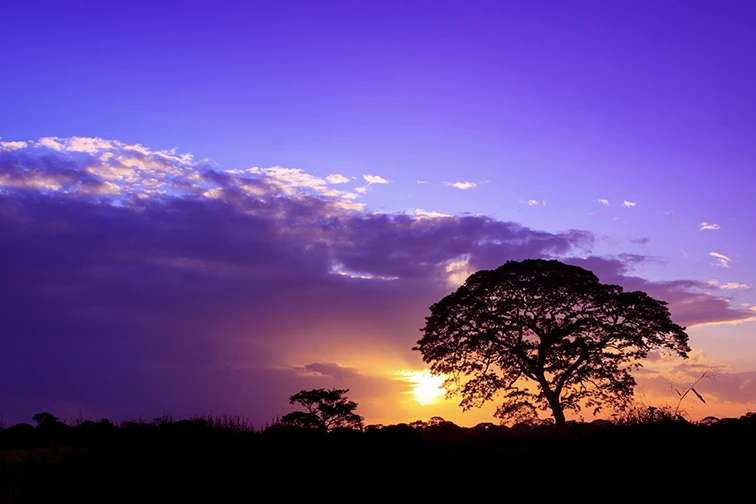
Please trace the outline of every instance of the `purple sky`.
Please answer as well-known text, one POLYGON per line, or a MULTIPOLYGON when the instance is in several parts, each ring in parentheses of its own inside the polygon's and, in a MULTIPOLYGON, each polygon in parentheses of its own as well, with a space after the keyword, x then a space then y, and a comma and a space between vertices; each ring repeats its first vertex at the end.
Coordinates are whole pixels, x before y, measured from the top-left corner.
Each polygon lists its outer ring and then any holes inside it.
POLYGON ((740 414, 756 407, 755 271, 752 227, 756 122, 754 2, 305 2, 217 2, 204 8, 181 2, 25 2, 5 6, 0 25, 0 43, 6 48, 0 90, 0 381, 7 384, 0 406, 6 422, 28 421, 36 412, 126 418, 226 412, 247 415, 258 425, 290 410, 287 397, 305 387, 347 387, 368 421, 407 421, 439 414, 464 424, 490 419, 490 410, 461 414, 454 402, 419 405, 397 372, 424 369, 414 346, 428 308, 473 271, 528 257, 554 257, 587 267, 601 278, 669 301, 674 321, 688 325, 694 354, 685 364, 656 358, 638 378, 640 399, 674 401, 671 385, 690 383, 712 366, 720 376, 697 387, 710 405, 689 407, 692 414, 740 414))

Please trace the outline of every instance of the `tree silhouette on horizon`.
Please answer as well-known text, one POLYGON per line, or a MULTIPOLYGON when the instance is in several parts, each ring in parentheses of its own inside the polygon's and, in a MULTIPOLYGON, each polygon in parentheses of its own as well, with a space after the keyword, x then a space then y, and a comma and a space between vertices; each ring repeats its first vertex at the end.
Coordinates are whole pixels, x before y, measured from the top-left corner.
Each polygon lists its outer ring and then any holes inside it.
POLYGON ((353 412, 357 407, 356 403, 347 399, 345 395, 350 389, 320 389, 303 390, 290 397, 290 404, 298 404, 304 407, 307 411, 294 411, 283 416, 281 420, 283 424, 297 427, 318 429, 324 431, 330 431, 337 428, 343 428, 363 430, 363 417, 353 412))
POLYGON ((522 421, 537 418, 537 410, 550 410, 557 425, 565 425, 565 410, 579 411, 584 405, 598 413, 606 404, 622 410, 631 400, 636 383, 630 371, 641 366, 639 359, 645 358, 651 349, 665 349, 685 358, 690 350, 684 328, 672 322, 665 302, 657 300, 640 291, 626 292, 618 285, 602 284, 591 271, 554 260, 508 261, 496 270, 482 270, 473 274, 454 292, 431 306, 422 337, 413 349, 419 351, 434 375, 447 375, 444 385, 448 396, 460 396, 463 410, 481 406, 503 391, 503 400, 494 415, 504 421, 522 421))

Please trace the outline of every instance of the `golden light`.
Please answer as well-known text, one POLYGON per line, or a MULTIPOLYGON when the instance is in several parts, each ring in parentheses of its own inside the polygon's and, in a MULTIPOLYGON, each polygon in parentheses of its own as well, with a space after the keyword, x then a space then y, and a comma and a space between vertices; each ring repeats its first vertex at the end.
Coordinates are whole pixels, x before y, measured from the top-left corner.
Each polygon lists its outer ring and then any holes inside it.
POLYGON ((447 391, 442 387, 444 380, 444 376, 433 376, 428 370, 418 371, 410 371, 406 370, 398 373, 403 380, 413 385, 412 389, 409 393, 413 395, 415 400, 422 405, 438 402, 442 399, 447 391))

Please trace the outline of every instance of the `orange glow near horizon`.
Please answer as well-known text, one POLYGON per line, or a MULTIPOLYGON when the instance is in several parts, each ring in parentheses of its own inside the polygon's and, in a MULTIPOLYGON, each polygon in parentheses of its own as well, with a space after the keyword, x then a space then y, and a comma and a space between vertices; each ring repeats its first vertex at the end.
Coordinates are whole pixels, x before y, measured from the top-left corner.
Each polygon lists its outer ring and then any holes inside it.
POLYGON ((444 380, 444 376, 434 376, 428 370, 418 371, 413 371, 405 370, 398 373, 402 380, 413 385, 412 391, 407 392, 420 404, 425 405, 440 402, 444 397, 446 390, 442 387, 444 380))

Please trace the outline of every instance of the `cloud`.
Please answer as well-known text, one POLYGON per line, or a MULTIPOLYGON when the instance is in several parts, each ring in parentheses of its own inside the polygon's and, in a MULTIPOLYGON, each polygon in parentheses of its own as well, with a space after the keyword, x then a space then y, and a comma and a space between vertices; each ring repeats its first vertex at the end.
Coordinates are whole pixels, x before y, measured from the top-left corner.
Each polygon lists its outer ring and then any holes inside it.
POLYGON ((637 238, 628 240, 632 243, 644 245, 650 242, 650 238, 646 237, 641 237, 643 238, 637 238))
POLYGON ((438 212, 434 211, 427 211, 420 209, 414 209, 412 212, 419 218, 439 218, 452 217, 452 215, 438 212))
POLYGON ((720 226, 717 224, 702 222, 700 225, 700 229, 703 230, 719 230, 720 226))
POLYGON ((708 359, 703 351, 697 348, 693 347, 688 353, 687 359, 681 359, 672 353, 668 352, 655 351, 649 352, 645 373, 648 378, 652 375, 663 376, 675 382, 683 382, 690 379, 698 379, 704 374, 712 377, 728 367, 720 362, 708 359))
POLYGON ((604 205, 608 206, 610 204, 608 200, 606 199, 599 199, 595 201, 597 202, 604 205))
POLYGON ((97 138, 92 138, 72 137, 64 143, 64 150, 68 152, 75 152, 94 153, 105 150, 109 150, 114 148, 114 144, 105 140, 97 138))
POLYGON ((719 267, 728 268, 732 260, 732 259, 722 254, 715 252, 710 252, 709 255, 710 256, 717 258, 717 262, 711 264, 719 267))
POLYGON ((746 284, 735 282, 730 282, 721 284, 716 280, 711 279, 707 283, 707 284, 719 289, 728 290, 750 290, 751 286, 746 284))
POLYGON ((713 294, 720 288, 706 282, 691 280, 651 281, 632 275, 633 269, 649 260, 644 255, 624 254, 613 258, 590 256, 583 259, 567 259, 566 262, 580 266, 594 272, 602 282, 617 284, 626 289, 644 291, 654 298, 668 302, 672 318, 676 323, 689 327, 702 325, 733 324, 756 320, 753 312, 738 305, 731 298, 713 294))
POLYGON ((312 363, 299 367, 294 366, 296 369, 317 375, 328 376, 340 381, 346 379, 357 377, 359 374, 356 369, 349 367, 343 367, 333 363, 312 363))
POLYGON ((64 146, 62 143, 58 142, 57 138, 47 137, 40 139, 35 145, 39 147, 45 147, 57 151, 64 151, 64 146))
POLYGON ((291 196, 298 194, 317 194, 329 197, 343 198, 348 193, 330 188, 327 180, 311 175, 300 169, 277 167, 261 168, 255 167, 244 170, 229 170, 225 172, 239 177, 240 185, 244 188, 243 182, 248 181, 252 184, 247 186, 247 190, 254 192, 264 190, 257 184, 259 176, 264 176, 264 183, 273 186, 282 193, 291 196))
POLYGON ((750 285, 734 282, 730 282, 723 284, 719 285, 720 290, 721 289, 728 290, 750 290, 751 286, 750 285))
POLYGON ((476 184, 472 182, 445 182, 444 184, 447 186, 456 188, 461 190, 465 190, 476 187, 476 184))
POLYGON ((638 389, 644 396, 651 394, 657 404, 662 403, 665 399, 675 407, 679 404, 683 411, 694 411, 693 416, 701 417, 712 414, 725 416, 733 411, 742 412, 743 405, 756 403, 756 371, 736 372, 727 371, 728 366, 707 358, 701 350, 693 348, 689 354, 689 358, 684 360, 651 352, 641 373, 636 374, 638 389), (692 387, 706 400, 705 404, 699 401, 692 393, 680 403, 680 395, 692 387))
POLYGON ((536 200, 532 199, 530 200, 528 200, 524 203, 530 206, 538 205, 540 203, 536 200))
POLYGON ((448 275, 448 280, 450 284, 456 287, 464 283, 469 276, 473 274, 476 271, 470 266, 469 255, 463 255, 448 262, 446 266, 445 270, 448 275))
POLYGON ((418 184, 426 184, 426 181, 422 180, 418 180, 417 183, 418 184))
POLYGON ((363 175, 364 180, 368 182, 370 184, 388 184, 389 182, 388 180, 382 177, 375 175, 363 175))
POLYGON ((636 206, 638 204, 635 202, 633 202, 625 200, 622 205, 623 206, 627 208, 632 208, 636 206))
POLYGON ((347 183, 351 180, 350 179, 340 174, 330 174, 332 175, 328 175, 325 179, 329 184, 336 184, 347 183))
POLYGON ((714 409, 721 409, 729 404, 739 405, 735 411, 742 411, 742 405, 756 403, 756 371, 731 372, 722 364, 705 358, 702 351, 694 349, 690 354, 690 358, 684 361, 677 360, 668 362, 662 361, 660 366, 655 363, 647 365, 649 372, 635 378, 639 387, 644 393, 651 393, 662 397, 667 396, 675 405, 679 399, 678 393, 686 390, 706 372, 706 376, 695 385, 696 390, 704 397, 708 406, 704 406, 691 395, 691 402, 682 404, 685 409, 694 405, 705 410, 714 409))
POLYGON ((28 143, 23 141, 17 141, 13 142, 0 142, 0 150, 5 150, 9 151, 14 150, 26 148, 28 145, 28 143))

